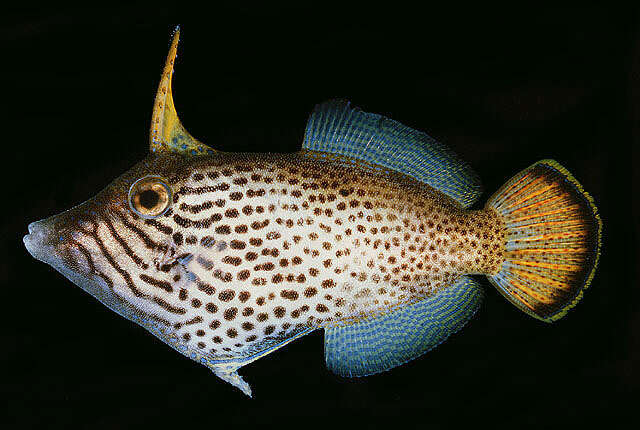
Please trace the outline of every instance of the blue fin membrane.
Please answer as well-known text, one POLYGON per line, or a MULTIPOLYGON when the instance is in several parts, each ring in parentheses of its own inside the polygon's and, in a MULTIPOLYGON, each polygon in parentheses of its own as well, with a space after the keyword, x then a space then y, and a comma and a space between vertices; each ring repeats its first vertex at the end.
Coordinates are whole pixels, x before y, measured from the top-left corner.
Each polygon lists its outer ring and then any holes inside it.
POLYGON ((307 123, 303 148, 307 150, 341 155, 360 160, 405 174, 427 184, 454 199, 464 207, 469 207, 476 201, 481 193, 481 185, 477 175, 449 149, 426 134, 412 129, 386 117, 350 107, 348 101, 334 100, 316 106, 307 123))
POLYGON ((424 300, 398 309, 385 315, 362 321, 351 325, 330 327, 325 328, 325 360, 328 368, 335 374, 345 377, 354 377, 370 375, 391 369, 418 357, 437 346, 465 325, 475 313, 482 302, 483 290, 477 282, 468 277, 463 277, 455 284, 447 287, 437 294, 424 300))

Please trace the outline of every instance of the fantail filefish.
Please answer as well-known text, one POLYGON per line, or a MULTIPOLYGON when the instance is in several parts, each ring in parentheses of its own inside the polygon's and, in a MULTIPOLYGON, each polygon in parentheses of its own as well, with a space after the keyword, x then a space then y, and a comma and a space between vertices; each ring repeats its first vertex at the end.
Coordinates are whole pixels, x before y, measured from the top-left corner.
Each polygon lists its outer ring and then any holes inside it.
POLYGON ((470 168, 442 144, 393 120, 351 108, 347 102, 335 101, 318 105, 310 116, 301 152, 290 154, 223 153, 210 148, 187 133, 177 117, 172 98, 171 82, 179 34, 176 30, 157 94, 152 117, 149 156, 118 178, 96 196, 71 210, 31 224, 23 243, 34 257, 48 264, 123 317, 140 324, 176 350, 210 368, 218 376, 250 396, 250 387, 236 372, 241 367, 314 330, 324 329, 326 365, 336 374, 347 377, 362 376, 388 370, 424 354, 461 328, 477 311, 483 296, 482 281, 469 275, 485 275, 504 297, 524 312, 547 323, 558 319, 579 301, 594 274, 600 251, 602 225, 593 201, 566 169, 553 160, 542 160, 516 175, 492 196, 481 210, 468 210, 481 194, 480 182, 470 168))

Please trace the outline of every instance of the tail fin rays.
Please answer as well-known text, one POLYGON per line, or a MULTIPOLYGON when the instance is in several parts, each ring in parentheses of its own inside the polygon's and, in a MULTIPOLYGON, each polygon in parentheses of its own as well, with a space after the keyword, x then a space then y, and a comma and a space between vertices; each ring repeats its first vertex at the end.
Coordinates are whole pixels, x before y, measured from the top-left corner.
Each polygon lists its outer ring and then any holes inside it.
POLYGON ((504 220, 507 233, 505 260, 499 273, 488 278, 506 298, 527 314, 547 322, 555 321, 560 318, 581 299, 583 293, 593 278, 600 254, 602 224, 593 200, 567 170, 552 160, 542 160, 515 176, 489 199, 487 206, 500 214, 504 220))

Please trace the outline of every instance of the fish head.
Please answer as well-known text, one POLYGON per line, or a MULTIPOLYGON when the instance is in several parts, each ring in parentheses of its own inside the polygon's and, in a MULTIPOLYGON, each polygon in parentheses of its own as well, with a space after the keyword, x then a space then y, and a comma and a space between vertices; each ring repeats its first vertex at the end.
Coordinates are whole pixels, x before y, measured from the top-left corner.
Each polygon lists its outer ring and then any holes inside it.
MULTIPOLYGON (((94 197, 71 209, 28 225, 28 233, 23 240, 28 252, 37 259, 48 264, 118 314, 142 326, 164 342, 183 354, 211 368, 216 375, 250 395, 251 390, 236 371, 244 362, 206 345, 202 327, 196 331, 197 343, 185 328, 193 329, 193 324, 203 324, 208 313, 217 313, 217 306, 208 298, 216 293, 215 288, 203 280, 208 273, 228 282, 230 273, 215 267, 211 256, 228 248, 224 240, 216 242, 210 234, 197 238, 188 227, 206 229, 222 215, 216 213, 207 218, 193 220, 181 217, 178 213, 183 204, 194 214, 205 208, 211 208, 212 202, 201 198, 196 191, 191 205, 181 201, 181 190, 190 190, 223 191, 231 188, 213 171, 206 171, 207 166, 223 166, 226 157, 196 139, 185 130, 177 116, 173 101, 171 83, 179 35, 176 29, 156 96, 151 122, 148 156, 115 180, 94 197)), ((206 322, 212 330, 221 325, 220 320, 206 322)), ((219 343, 216 336, 206 342, 219 343)))
POLYGON ((134 314, 149 314, 152 307, 154 314, 171 321, 172 312, 158 312, 158 302, 165 304, 167 298, 163 295, 173 289, 181 248, 173 239, 174 226, 175 222, 172 217, 173 196, 184 183, 183 174, 189 176, 190 159, 178 154, 168 153, 150 156, 116 179, 97 195, 83 203, 59 214, 29 224, 28 233, 23 240, 26 248, 33 257, 50 265, 73 282, 122 315, 130 317, 134 314))
POLYGON ((96 196, 81 204, 60 214, 32 223, 28 226, 29 234, 24 237, 24 244, 31 255, 51 266, 113 310, 130 319, 138 315, 151 315, 169 325, 174 324, 183 309, 174 304, 176 294, 170 294, 187 278, 193 281, 194 277, 180 272, 180 268, 191 253, 184 252, 182 240, 174 241, 175 233, 179 228, 172 216, 172 207, 177 191, 191 175, 199 159, 215 156, 216 151, 197 140, 184 129, 177 115, 173 101, 171 83, 180 30, 176 29, 159 85, 153 109, 149 140, 149 155, 115 180, 96 196))

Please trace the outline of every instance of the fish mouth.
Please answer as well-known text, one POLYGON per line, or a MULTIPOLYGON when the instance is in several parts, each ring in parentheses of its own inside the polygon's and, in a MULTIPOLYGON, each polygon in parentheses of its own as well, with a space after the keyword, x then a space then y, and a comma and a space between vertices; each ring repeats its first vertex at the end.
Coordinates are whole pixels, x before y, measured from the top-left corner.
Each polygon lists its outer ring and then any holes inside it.
POLYGON ((53 217, 30 223, 28 227, 28 234, 23 237, 23 242, 28 252, 36 259, 52 267, 66 278, 93 296, 118 313, 124 315, 121 301, 116 298, 114 293, 102 280, 85 270, 81 265, 81 261, 71 255, 62 243, 61 232, 55 231, 55 223, 49 222, 53 217))
POLYGON ((50 266, 70 281, 90 294, 114 311, 128 319, 140 314, 140 311, 136 311, 117 294, 112 285, 107 284, 105 280, 90 270, 89 266, 83 259, 83 254, 77 251, 77 248, 65 243, 64 236, 70 234, 69 231, 59 231, 56 227, 56 216, 30 223, 27 228, 29 233, 23 237, 23 243, 28 252, 36 259, 50 266))
POLYGON ((50 265, 55 254, 55 250, 53 244, 50 243, 48 227, 47 229, 42 220, 33 222, 28 225, 28 234, 23 237, 23 242, 28 252, 35 258, 50 265))

